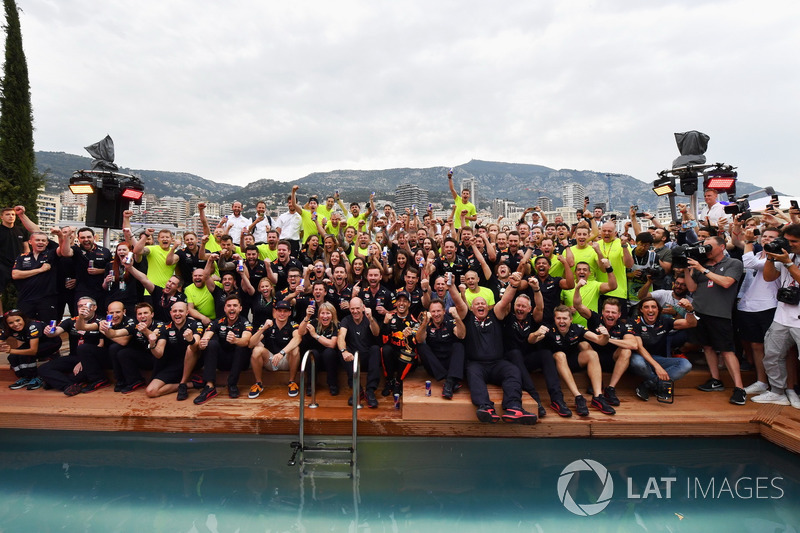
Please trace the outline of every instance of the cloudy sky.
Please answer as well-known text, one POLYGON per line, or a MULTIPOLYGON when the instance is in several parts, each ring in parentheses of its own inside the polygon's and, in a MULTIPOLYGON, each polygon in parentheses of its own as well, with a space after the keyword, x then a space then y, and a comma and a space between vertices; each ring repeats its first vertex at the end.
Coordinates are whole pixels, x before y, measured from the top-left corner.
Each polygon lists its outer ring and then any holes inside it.
POLYGON ((31 81, 37 149, 86 155, 82 148, 110 134, 115 140, 118 163, 127 167, 191 172, 209 179, 243 185, 259 178, 296 179, 316 170, 450 166, 478 159, 623 173, 649 182, 678 155, 672 133, 696 129, 711 135, 707 158, 739 166, 740 178, 800 195, 798 141, 800 69, 800 1, 539 1, 517 2, 352 0, 273 2, 250 0, 206 1, 18 0, 31 81))

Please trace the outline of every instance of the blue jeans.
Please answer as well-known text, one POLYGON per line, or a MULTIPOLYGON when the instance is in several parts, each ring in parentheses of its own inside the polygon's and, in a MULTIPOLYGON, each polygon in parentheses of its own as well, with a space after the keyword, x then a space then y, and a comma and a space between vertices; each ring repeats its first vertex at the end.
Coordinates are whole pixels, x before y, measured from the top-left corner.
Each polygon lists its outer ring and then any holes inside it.
MULTIPOLYGON (((652 355, 652 357, 667 373, 672 381, 676 381, 685 376, 691 370, 692 366, 688 360, 676 357, 667 357, 652 355)), ((630 369, 637 375, 645 379, 645 384, 650 388, 653 389, 657 386, 658 378, 652 366, 638 353, 634 353, 631 357, 629 365, 630 369)))

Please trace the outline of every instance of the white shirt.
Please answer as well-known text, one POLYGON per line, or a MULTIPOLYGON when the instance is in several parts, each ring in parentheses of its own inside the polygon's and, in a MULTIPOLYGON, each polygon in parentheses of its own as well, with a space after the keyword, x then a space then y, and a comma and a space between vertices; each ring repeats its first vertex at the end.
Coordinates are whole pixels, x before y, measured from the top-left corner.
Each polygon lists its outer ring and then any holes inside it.
POLYGON ((751 251, 743 255, 742 260, 745 271, 739 294, 740 299, 737 305, 737 310, 748 312, 757 312, 775 308, 777 304, 776 295, 777 290, 780 286, 779 280, 768 282, 764 280, 763 273, 766 257, 763 251, 757 256, 751 251))
POLYGON ((240 244, 242 230, 247 229, 252 222, 249 218, 242 216, 241 214, 237 217, 232 214, 227 216, 226 225, 229 226, 228 233, 232 238, 235 245, 240 244))
POLYGON ((263 221, 257 223, 254 227, 252 234, 256 242, 267 242, 267 233, 268 229, 271 229, 270 224, 271 218, 266 215, 263 221))
MULTIPOLYGON (((677 312, 677 318, 685 318, 686 310, 678 305, 680 298, 676 298, 672 289, 661 289, 650 292, 650 296, 653 297, 662 308, 668 305, 672 306, 677 312)), ((691 302, 693 298, 691 294, 687 293, 683 298, 685 298, 691 302)))
POLYGON ((279 234, 281 239, 298 240, 300 239, 300 231, 302 227, 302 216, 298 213, 292 213, 288 211, 279 216, 275 223, 275 228, 280 230, 279 234))
POLYGON ((713 206, 703 208, 699 214, 698 221, 700 225, 704 225, 706 217, 708 217, 710 224, 714 226, 717 226, 720 217, 726 216, 724 210, 724 206, 717 201, 713 206))
MULTIPOLYGON (((791 306, 782 302, 778 302, 776 312, 774 317, 774 321, 787 327, 800 328, 800 305, 795 305, 791 306)), ((780 274, 780 287, 787 287, 792 285, 797 286, 798 284, 790 274, 787 267, 781 263, 775 261, 775 267, 780 274)), ((797 253, 791 255, 794 264, 799 264, 797 253)))

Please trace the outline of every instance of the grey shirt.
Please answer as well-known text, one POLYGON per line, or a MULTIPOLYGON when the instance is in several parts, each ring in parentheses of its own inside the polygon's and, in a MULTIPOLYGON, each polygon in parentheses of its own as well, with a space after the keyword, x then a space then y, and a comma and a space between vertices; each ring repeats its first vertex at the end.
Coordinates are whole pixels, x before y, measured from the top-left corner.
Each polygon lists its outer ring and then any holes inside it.
POLYGON ((744 271, 742 261, 726 256, 721 261, 713 266, 706 266, 711 273, 733 278, 737 281, 727 289, 713 282, 701 271, 694 271, 692 278, 697 284, 697 289, 694 294, 693 306, 698 313, 723 318, 731 319, 738 290, 738 283, 742 277, 744 271))

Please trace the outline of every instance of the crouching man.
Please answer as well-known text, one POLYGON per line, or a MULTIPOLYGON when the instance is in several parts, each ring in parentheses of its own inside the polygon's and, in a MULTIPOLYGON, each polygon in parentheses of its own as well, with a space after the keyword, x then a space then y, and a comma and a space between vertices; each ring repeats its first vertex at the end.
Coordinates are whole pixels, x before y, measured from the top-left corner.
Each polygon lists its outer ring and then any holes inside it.
POLYGON ((608 331, 602 325, 597 328, 597 333, 588 331, 582 326, 572 323, 572 313, 569 307, 560 304, 554 311, 555 325, 546 336, 546 341, 550 344, 559 374, 567 387, 575 397, 576 412, 580 416, 589 416, 586 399, 582 396, 574 380, 573 373, 585 367, 587 371, 593 391, 596 395, 592 399, 592 406, 598 409, 605 414, 614 415, 615 411, 608 403, 602 393, 602 372, 598 353, 590 348, 589 342, 599 345, 604 345, 608 343, 609 337, 608 331))

